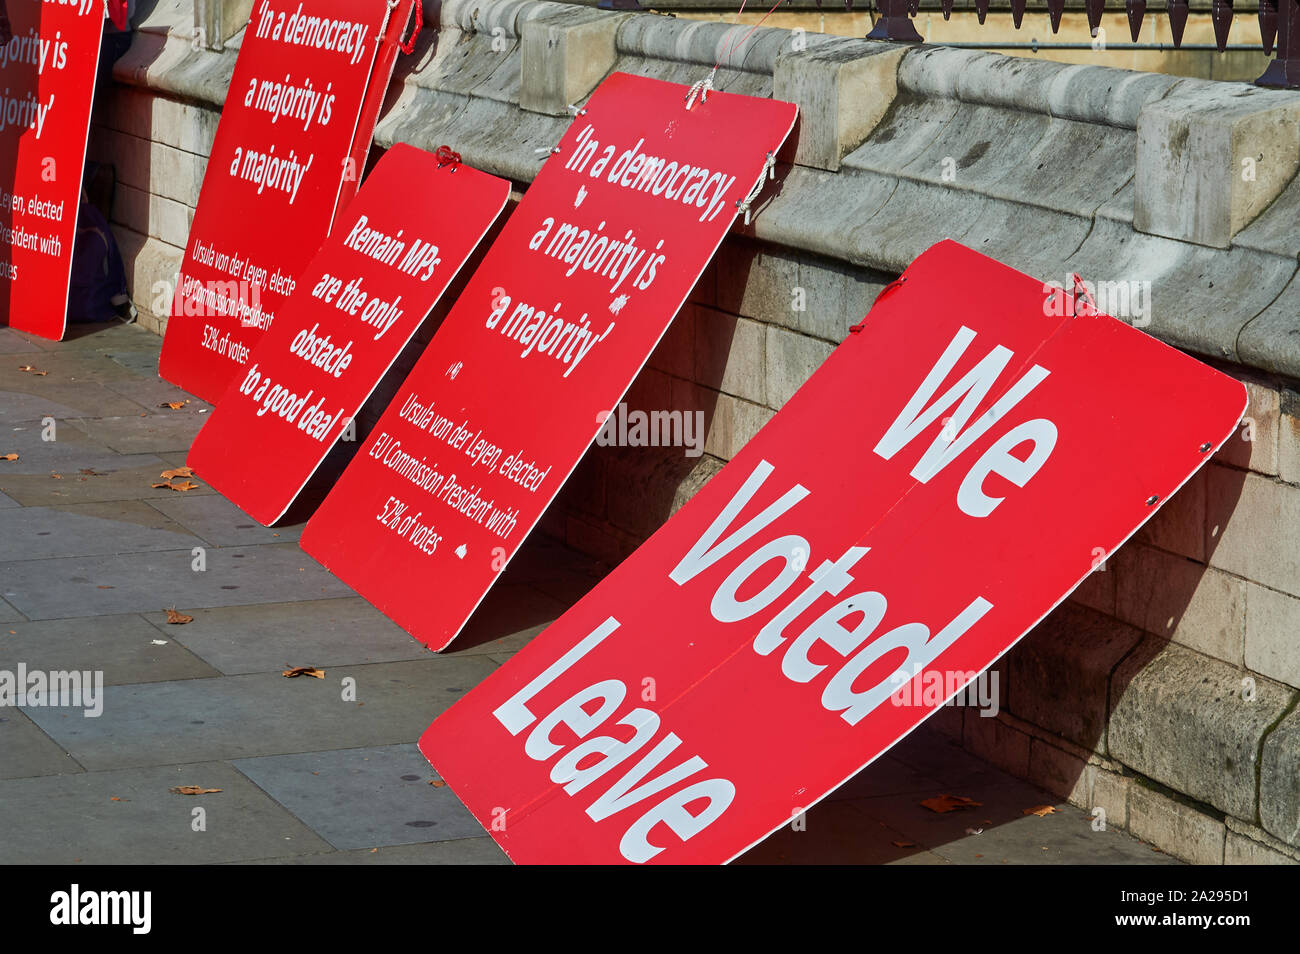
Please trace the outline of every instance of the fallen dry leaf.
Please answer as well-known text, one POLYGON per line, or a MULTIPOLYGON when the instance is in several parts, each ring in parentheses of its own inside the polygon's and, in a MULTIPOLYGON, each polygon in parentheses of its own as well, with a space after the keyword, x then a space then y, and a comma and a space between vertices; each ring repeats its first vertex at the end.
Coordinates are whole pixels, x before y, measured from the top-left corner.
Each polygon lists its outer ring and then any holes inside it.
POLYGON ((1043 805, 1037 807, 1025 809, 1022 814, 1027 815, 1033 815, 1041 817, 1055 813, 1057 810, 1052 805, 1043 805))
POLYGON ((192 469, 187 466, 165 471, 159 475, 164 479, 170 481, 178 477, 184 477, 186 478, 194 476, 192 469))
POLYGON ((124 799, 119 797, 111 797, 111 801, 120 802, 129 801, 128 799, 124 799))
POLYGON ((19 459, 19 455, 16 453, 8 453, 0 456, 0 460, 9 461, 14 461, 19 459))
POLYGON ((314 667, 295 667, 287 669, 282 672, 282 676, 286 678, 296 678, 300 676, 311 676, 320 679, 325 679, 326 672, 314 667))
POLYGON ((155 483, 150 486, 154 489, 167 489, 178 492, 187 492, 195 489, 199 489, 200 485, 187 480, 177 484, 168 479, 168 481, 155 483))
POLYGON ((446 784, 445 781, 438 779, 431 779, 428 784, 437 788, 445 787, 446 784))
POLYGON ((910 841, 900 840, 891 842, 895 847, 904 848, 916 847, 916 843, 910 841))
POLYGON ((167 623, 180 625, 189 623, 193 621, 194 617, 180 612, 173 608, 167 608, 165 611, 167 615, 167 623))
POLYGON ((28 365, 21 365, 18 370, 38 376, 44 376, 48 375, 48 371, 39 370, 32 366, 28 365))
POLYGON ((978 807, 983 804, 965 797, 945 794, 927 799, 920 802, 921 805, 937 813, 945 813, 964 808, 978 807))
POLYGON ((204 788, 200 786, 190 785, 169 788, 169 791, 174 794, 185 795, 196 795, 216 793, 224 791, 216 788, 204 788))
POLYGON ((80 474, 88 476, 103 476, 107 475, 107 472, 101 472, 91 468, 85 468, 80 470, 80 474))
POLYGON ((97 588, 102 590, 106 590, 116 588, 111 585, 98 585, 97 588))
POLYGON ((62 480, 64 476, 56 472, 51 472, 50 476, 53 479, 62 480))
POLYGON ((165 402, 157 406, 160 408, 167 408, 175 410, 181 409, 189 403, 189 399, 177 402, 165 402))

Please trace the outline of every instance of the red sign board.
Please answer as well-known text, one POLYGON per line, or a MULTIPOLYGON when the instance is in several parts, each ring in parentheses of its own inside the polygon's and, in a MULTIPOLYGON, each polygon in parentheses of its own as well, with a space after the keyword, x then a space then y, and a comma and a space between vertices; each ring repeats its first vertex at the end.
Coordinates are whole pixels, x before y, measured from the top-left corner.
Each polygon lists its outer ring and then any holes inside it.
POLYGON ((8 4, 13 39, 0 49, 0 314, 12 327, 58 341, 65 330, 71 266, 97 65, 104 22, 104 5, 98 0, 57 3, 28 1, 8 4))
POLYGON ((435 722, 419 743, 426 756, 510 856, 519 862, 727 862, 793 819, 883 753, 1001 656, 1157 510, 1233 431, 1247 403, 1243 385, 1111 317, 1059 307, 1063 294, 953 242, 927 250, 765 428, 671 520, 577 605, 435 722))
POLYGON ((333 234, 298 280, 298 287, 252 353, 245 369, 233 382, 190 449, 187 464, 254 519, 269 525, 281 517, 335 444, 504 207, 510 192, 509 182, 405 145, 398 145, 385 154, 343 216, 333 234))
POLYGON ((738 209, 793 126, 797 108, 789 104, 717 92, 687 109, 685 86, 616 73, 602 84, 549 158, 375 429, 304 531, 301 546, 426 645, 441 649, 452 640, 550 503, 660 338, 725 235, 738 209))
POLYGON ((240 376, 252 350, 297 286, 299 275, 330 231, 337 213, 354 193, 377 116, 378 99, 367 95, 372 84, 388 84, 397 45, 409 15, 411 0, 391 11, 386 0, 256 0, 236 65, 207 168, 166 331, 159 367, 160 376, 214 403, 232 380, 240 376))

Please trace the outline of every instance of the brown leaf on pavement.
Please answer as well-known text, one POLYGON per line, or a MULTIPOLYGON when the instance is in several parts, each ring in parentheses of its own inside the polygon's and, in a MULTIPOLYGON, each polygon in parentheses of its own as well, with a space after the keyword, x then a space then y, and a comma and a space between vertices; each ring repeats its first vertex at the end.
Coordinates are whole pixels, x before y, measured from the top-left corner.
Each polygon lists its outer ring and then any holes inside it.
POLYGON ((445 786, 446 782, 440 779, 433 779, 429 780, 428 784, 436 788, 440 788, 445 786))
POLYGON ((48 371, 39 370, 30 365, 23 365, 19 367, 19 371, 30 373, 37 376, 48 376, 48 371))
POLYGON ((8 453, 0 456, 0 460, 9 461, 14 461, 19 459, 19 455, 16 453, 8 453))
POLYGON ((154 489, 167 489, 178 492, 187 492, 195 489, 199 489, 201 485, 187 480, 177 484, 170 480, 163 482, 154 483, 150 486, 154 489))
POLYGON ((938 796, 920 801, 921 805, 937 813, 945 813, 966 808, 978 807, 983 804, 962 796, 943 795, 938 796))
POLYGON ((181 467, 165 471, 159 475, 164 479, 170 481, 178 477, 188 478, 194 476, 192 469, 187 466, 181 467))
POLYGON ((892 842, 895 847, 904 848, 916 847, 916 843, 909 841, 901 840, 897 840, 892 842))
POLYGON ((1056 808, 1050 805, 1043 805, 1032 808, 1025 809, 1022 814, 1027 816, 1032 815, 1043 817, 1057 812, 1056 808))
POLYGON ((224 790, 216 788, 206 788, 194 785, 183 786, 173 787, 169 789, 170 793, 182 795, 199 795, 204 794, 219 793, 224 790))
POLYGON ((286 678, 296 678, 302 676, 309 676, 320 679, 325 679, 326 672, 315 667, 293 667, 283 671, 282 676, 286 678))
POLYGON ((166 408, 176 410, 181 409, 189 403, 189 399, 176 402, 165 402, 157 406, 160 408, 166 408))
POLYGON ((166 611, 168 624, 173 624, 180 625, 189 623, 193 621, 194 617, 180 612, 173 608, 167 608, 166 611))

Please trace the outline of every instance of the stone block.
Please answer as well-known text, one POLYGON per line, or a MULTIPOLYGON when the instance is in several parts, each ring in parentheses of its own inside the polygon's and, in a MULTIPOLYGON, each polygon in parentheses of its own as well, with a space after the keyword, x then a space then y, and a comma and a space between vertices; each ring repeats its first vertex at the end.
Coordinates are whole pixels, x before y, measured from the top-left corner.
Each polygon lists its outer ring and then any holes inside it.
POLYGON ((1270 476, 1276 476, 1278 472, 1279 427, 1280 407, 1278 389, 1246 379, 1248 404, 1242 423, 1214 456, 1216 461, 1270 476))
POLYGON ((521 23, 521 68, 520 107, 526 110, 552 115, 567 115, 567 106, 577 104, 586 98, 611 70, 617 57, 616 40, 619 26, 628 17, 584 8, 558 7, 521 23))
POLYGON ((1053 612, 1005 656, 1008 680, 1012 690, 1009 712, 1090 751, 1106 752, 1106 727, 1109 676, 1116 666, 1142 639, 1140 632, 1111 617, 1067 602, 1053 612))
POLYGON ((872 132, 893 103, 897 93, 898 64, 907 50, 903 45, 873 43, 862 40, 836 39, 805 50, 786 50, 778 54, 773 81, 773 98, 795 103, 799 108, 798 137, 794 160, 801 165, 837 172, 843 157, 858 147, 872 132))
POLYGON ((1166 645, 1146 663, 1154 636, 1119 666, 1112 680, 1111 698, 1112 712, 1108 731, 1109 755, 1138 772, 1170 788, 1239 818, 1254 818, 1260 741, 1289 705, 1294 692, 1261 677, 1248 677, 1243 671, 1175 645, 1166 645))
POLYGON ((1288 845, 1300 848, 1300 707, 1292 710, 1268 736, 1264 743, 1260 777, 1259 818, 1264 829, 1288 845))
POLYGON ((1223 863, 1226 837, 1226 827, 1223 821, 1141 785, 1131 785, 1128 800, 1128 829, 1132 834, 1180 860, 1199 865, 1218 865, 1223 863))
POLYGON ((1144 104, 1137 120, 1138 137, 1133 226, 1139 231, 1218 248, 1228 248, 1234 236, 1272 203, 1300 167, 1300 94, 1254 88, 1243 84, 1187 82, 1174 87, 1168 97, 1144 104))
POLYGON ((1283 531, 1300 525, 1300 488, 1252 473, 1239 471, 1211 464, 1208 476, 1207 547, 1211 550, 1209 565, 1300 598, 1300 533, 1283 531))
POLYGON ((766 355, 764 326, 757 322, 703 307, 696 309, 695 367, 692 379, 702 384, 759 405, 765 403, 766 355))
POLYGON ((1296 688, 1300 688, 1300 600, 1253 583, 1247 583, 1245 611, 1245 664, 1248 669, 1296 688))
POLYGON ((1165 551, 1139 545, 1124 547, 1117 555, 1117 616, 1133 626, 1239 667, 1243 664, 1246 615, 1246 582, 1237 577, 1165 551))
POLYGON ((773 326, 767 326, 766 333, 767 405, 778 411, 821 365, 831 353, 833 346, 823 341, 773 326))

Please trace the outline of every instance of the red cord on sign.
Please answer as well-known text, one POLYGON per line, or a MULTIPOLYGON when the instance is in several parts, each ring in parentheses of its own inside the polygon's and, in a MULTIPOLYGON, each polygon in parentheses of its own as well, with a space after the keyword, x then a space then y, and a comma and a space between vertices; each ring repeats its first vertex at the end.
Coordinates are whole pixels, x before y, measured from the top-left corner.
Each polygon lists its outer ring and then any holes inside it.
POLYGON ((416 40, 421 32, 423 21, 422 0, 415 0, 415 26, 411 36, 406 43, 399 44, 399 47, 404 54, 412 54, 416 40))
MULTIPOLYGON (((883 298, 906 282, 906 276, 904 275, 887 284, 878 294, 874 300, 871 307, 874 308, 883 298)), ((866 316, 863 321, 849 328, 849 332, 856 334, 861 332, 864 328, 866 324, 866 316)))
POLYGON ((453 171, 461 162, 461 158, 460 154, 451 150, 449 146, 443 145, 436 150, 435 155, 438 161, 438 169, 449 164, 453 167, 453 171))

